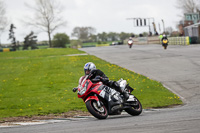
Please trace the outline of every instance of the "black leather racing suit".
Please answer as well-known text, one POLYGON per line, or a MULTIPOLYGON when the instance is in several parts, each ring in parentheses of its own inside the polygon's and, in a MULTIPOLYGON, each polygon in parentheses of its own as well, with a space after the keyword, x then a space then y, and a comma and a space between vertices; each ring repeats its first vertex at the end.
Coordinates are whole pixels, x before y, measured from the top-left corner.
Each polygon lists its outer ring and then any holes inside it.
POLYGON ((96 77, 100 76, 100 80, 101 82, 109 87, 110 87, 121 93, 123 93, 119 85, 116 81, 113 81, 109 80, 109 79, 101 70, 97 69, 93 70, 92 70, 91 74, 92 74, 90 78, 90 79, 94 79, 96 77))

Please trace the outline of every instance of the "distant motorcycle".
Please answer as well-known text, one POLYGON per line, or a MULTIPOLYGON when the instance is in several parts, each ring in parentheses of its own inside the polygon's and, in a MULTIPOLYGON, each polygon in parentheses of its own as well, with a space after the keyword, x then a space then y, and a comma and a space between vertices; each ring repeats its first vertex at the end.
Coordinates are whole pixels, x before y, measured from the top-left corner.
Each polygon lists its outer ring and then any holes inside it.
POLYGON ((133 44, 133 40, 128 40, 129 49, 130 48, 131 48, 133 44))
POLYGON ((168 43, 168 39, 163 39, 162 42, 162 46, 165 48, 163 49, 167 49, 168 43))
POLYGON ((131 93, 134 89, 132 88, 128 85, 126 80, 120 79, 118 82, 121 88, 122 88, 130 93, 129 99, 127 100, 124 99, 123 95, 120 94, 120 93, 113 89, 103 84, 98 78, 92 79, 90 79, 91 75, 90 73, 90 75, 86 75, 79 85, 78 90, 78 98, 82 98, 85 103, 88 110, 93 116, 99 119, 106 119, 108 115, 119 115, 124 110, 131 115, 136 116, 136 115, 140 115, 142 111, 142 106, 139 100, 133 95, 131 93))

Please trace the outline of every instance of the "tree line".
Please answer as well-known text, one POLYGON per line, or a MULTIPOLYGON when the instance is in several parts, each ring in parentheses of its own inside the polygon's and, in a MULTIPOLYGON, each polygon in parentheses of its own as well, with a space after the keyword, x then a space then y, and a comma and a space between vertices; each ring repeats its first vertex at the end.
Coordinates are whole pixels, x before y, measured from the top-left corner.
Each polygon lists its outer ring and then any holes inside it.
POLYGON ((121 33, 111 32, 108 33, 104 32, 96 34, 96 29, 93 27, 75 27, 73 30, 71 35, 84 43, 85 42, 96 42, 100 41, 104 42, 111 41, 122 41, 128 38, 129 37, 133 37, 136 36, 132 33, 128 33, 122 32, 121 33))

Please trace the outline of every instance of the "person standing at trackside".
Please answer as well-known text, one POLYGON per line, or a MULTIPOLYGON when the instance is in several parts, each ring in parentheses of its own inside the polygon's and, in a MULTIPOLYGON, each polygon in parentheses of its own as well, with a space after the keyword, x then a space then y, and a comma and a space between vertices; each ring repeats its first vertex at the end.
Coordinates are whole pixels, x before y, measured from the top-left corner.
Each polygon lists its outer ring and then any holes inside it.
POLYGON ((159 39, 161 40, 163 37, 162 33, 161 35, 160 33, 159 39))

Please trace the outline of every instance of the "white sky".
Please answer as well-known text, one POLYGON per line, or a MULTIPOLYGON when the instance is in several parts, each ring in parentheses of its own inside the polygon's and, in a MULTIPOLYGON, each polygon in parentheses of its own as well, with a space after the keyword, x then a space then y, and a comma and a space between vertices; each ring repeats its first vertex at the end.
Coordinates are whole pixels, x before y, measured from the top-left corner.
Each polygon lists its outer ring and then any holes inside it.
MULTIPOLYGON (((148 27, 144 28, 138 27, 133 27, 133 20, 127 20, 127 18, 134 18, 138 17, 143 18, 147 18, 154 17, 155 21, 158 33, 159 32, 158 23, 160 23, 161 29, 163 32, 163 28, 162 24, 161 19, 163 19, 165 23, 165 27, 171 26, 174 30, 181 18, 178 15, 182 12, 175 7, 176 3, 176 0, 115 0, 60 0, 64 8, 62 15, 67 22, 67 26, 63 27, 53 33, 65 33, 69 36, 71 36, 71 33, 74 27, 79 26, 89 26, 94 27, 97 31, 97 33, 106 32, 119 32, 136 33, 136 34, 144 32, 149 32, 148 27)), ((31 29, 22 24, 21 20, 26 19, 26 16, 31 16, 34 12, 30 12, 23 2, 27 2, 34 5, 34 0, 4 0, 7 8, 7 15, 11 23, 13 23, 17 28, 15 31, 16 40, 20 41, 24 41, 24 37, 32 31, 39 32, 35 28, 31 29)), ((1 37, 1 43, 10 43, 8 39, 8 32, 5 31, 1 37)), ((38 40, 47 40, 48 38, 46 33, 37 33, 38 40)), ((8 25, 7 31, 10 29, 8 25)))

